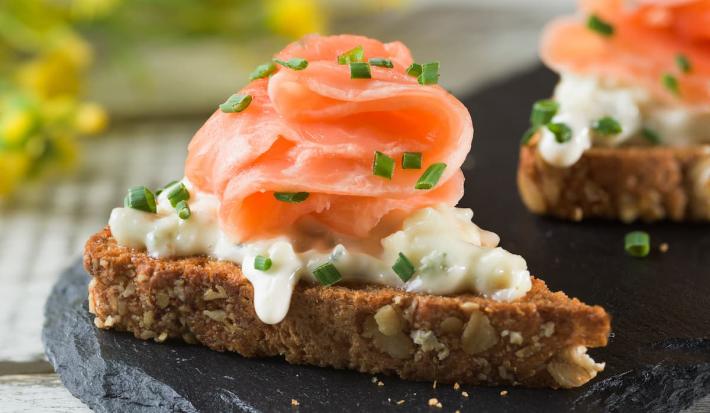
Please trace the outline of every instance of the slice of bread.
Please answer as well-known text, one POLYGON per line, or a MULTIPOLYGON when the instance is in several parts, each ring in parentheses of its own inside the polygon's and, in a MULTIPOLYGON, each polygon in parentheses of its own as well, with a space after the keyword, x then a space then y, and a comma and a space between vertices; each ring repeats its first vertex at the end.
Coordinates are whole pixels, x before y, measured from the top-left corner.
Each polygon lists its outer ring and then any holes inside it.
POLYGON ((439 296, 411 293, 392 288, 368 285, 338 285, 327 287, 300 282, 295 289, 288 316, 276 325, 263 324, 257 317, 253 307, 253 289, 236 264, 200 256, 174 259, 152 259, 143 252, 119 246, 107 228, 90 238, 85 247, 84 265, 92 277, 89 288, 89 306, 98 327, 131 332, 138 338, 160 342, 172 338, 202 344, 219 351, 234 351, 246 357, 282 356, 290 363, 346 368, 374 374, 396 374, 405 379, 474 384, 516 384, 538 387, 575 387, 586 383, 604 367, 585 355, 586 347, 605 346, 610 330, 610 316, 600 307, 587 305, 560 292, 551 292, 542 281, 534 278, 532 290, 524 297, 512 302, 498 302, 475 295, 439 296))
POLYGON ((618 219, 625 222, 640 220, 648 222, 661 220, 684 221, 710 221, 710 146, 672 147, 665 146, 608 148, 594 147, 585 151, 580 160, 570 167, 562 168, 549 165, 540 155, 534 138, 531 145, 521 147, 517 180, 520 194, 527 208, 534 213, 555 216, 576 221, 586 218, 618 219))

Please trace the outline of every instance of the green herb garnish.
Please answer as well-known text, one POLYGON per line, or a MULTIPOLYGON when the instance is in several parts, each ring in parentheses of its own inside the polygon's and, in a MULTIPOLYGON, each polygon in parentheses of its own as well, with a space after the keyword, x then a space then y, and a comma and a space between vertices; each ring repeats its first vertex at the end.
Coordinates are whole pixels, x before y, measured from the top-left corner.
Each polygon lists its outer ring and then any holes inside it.
POLYGON ((429 166, 421 176, 418 180, 415 185, 415 189, 422 189, 427 190, 433 188, 437 184, 443 173, 446 167, 446 163, 436 163, 429 166))
POLYGON ((599 135, 607 136, 620 134, 622 131, 622 127, 620 123, 615 119, 609 116, 606 116, 599 119, 592 124, 592 130, 599 135))
POLYGON ((272 62, 271 62, 257 66, 253 72, 249 76, 249 80, 254 80, 268 77, 277 71, 277 66, 272 62))
POLYGON ((349 64, 350 68, 351 79, 371 79, 371 72, 369 63, 365 62, 352 62, 349 64))
POLYGON ((372 169, 373 171, 373 175, 382 177, 388 179, 392 179, 395 164, 394 159, 381 152, 376 151, 374 157, 373 165, 372 169))
POLYGON ((374 58, 370 58, 369 61, 370 65, 380 67, 389 68, 393 68, 393 64, 391 60, 383 58, 379 58, 375 57, 374 58))
POLYGON ((254 260, 254 268, 261 271, 265 271, 269 270, 272 266, 272 261, 269 257, 265 257, 260 255, 257 255, 254 260))
POLYGON ((411 279, 415 272, 415 268, 411 262, 404 254, 400 252, 397 259, 392 267, 393 271, 395 272, 402 281, 406 282, 411 279))
POLYGON ((180 219, 185 220, 187 220, 191 215, 191 211, 188 204, 187 200, 182 200, 175 205, 175 209, 180 219))
POLYGON ((278 200, 283 202, 294 203, 299 203, 305 201, 309 196, 309 192, 275 192, 274 197, 278 200))
POLYGON ((273 61, 278 64, 291 69, 296 70, 302 70, 308 67, 308 60, 301 58, 292 58, 286 61, 280 60, 275 58, 273 61))
POLYGON ((660 144, 661 142, 661 138, 659 134, 655 131, 649 128, 643 128, 641 131, 641 136, 650 143, 654 145, 660 144))
POLYGON ((363 46, 359 45, 352 49, 343 53, 343 54, 337 56, 337 60, 338 64, 342 64, 343 65, 348 64, 354 62, 364 62, 364 51, 363 46))
POLYGON ((156 204, 154 194, 149 189, 144 186, 135 186, 130 188, 124 200, 124 207, 130 208, 151 213, 156 213, 156 204))
POLYGON ((603 36, 609 37, 613 35, 615 30, 613 26, 596 15, 590 15, 587 20, 587 27, 603 36))
POLYGON ((409 76, 418 77, 422 74, 422 65, 421 65, 417 63, 412 63, 406 70, 406 72, 409 76))
POLYGON ((422 159, 422 152, 404 152, 402 158, 401 164, 403 169, 421 169, 422 159))
POLYGON ((252 95, 247 95, 233 94, 223 103, 219 105, 220 111, 227 113, 233 113, 240 112, 244 110, 249 106, 252 101, 252 95))
POLYGON ((692 70, 692 65, 690 61, 686 56, 682 54, 678 54, 676 57, 676 63, 679 68, 682 72, 687 74, 691 72, 692 70))
POLYGON ((535 129, 545 125, 550 122, 557 113, 559 109, 559 103, 551 99, 545 99, 535 102, 533 105, 530 116, 530 123, 535 129))
POLYGON ((185 200, 185 201, 190 199, 190 194, 185 185, 181 182, 178 182, 165 189, 167 193, 167 197, 170 202, 171 206, 176 207, 179 202, 185 200))
POLYGON ((679 85, 678 80, 675 76, 669 73, 666 73, 662 75, 661 81, 664 87, 672 93, 676 95, 680 95, 680 89, 679 85))
POLYGON ((314 276, 322 285, 331 285, 341 280, 342 276, 337 269, 332 263, 328 262, 321 265, 312 271, 314 276))
POLYGON ((421 65, 422 70, 421 74, 417 77, 419 84, 426 85, 437 84, 440 76, 439 73, 439 62, 432 62, 421 65))
POLYGON ((555 140, 559 143, 564 143, 570 141, 572 138, 572 133, 573 135, 571 128, 567 124, 563 123, 550 123, 545 126, 554 134, 555 140))
POLYGON ((626 234, 624 242, 625 244, 625 249, 628 254, 635 257, 644 257, 648 255, 650 251, 650 237, 648 233, 641 231, 634 231, 626 234))

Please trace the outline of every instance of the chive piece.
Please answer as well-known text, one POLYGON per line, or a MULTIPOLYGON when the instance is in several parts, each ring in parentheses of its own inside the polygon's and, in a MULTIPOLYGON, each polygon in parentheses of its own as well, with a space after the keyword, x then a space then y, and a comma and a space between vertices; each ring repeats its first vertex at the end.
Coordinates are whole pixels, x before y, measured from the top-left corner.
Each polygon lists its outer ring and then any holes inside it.
POLYGON ((401 164, 403 169, 421 169, 422 157, 422 152, 404 152, 401 164))
POLYGON ((185 201, 190 199, 190 193, 182 182, 178 182, 165 189, 167 192, 167 197, 173 207, 176 208, 178 203, 185 200, 185 201))
POLYGON ((249 76, 249 81, 268 77, 277 71, 277 67, 273 62, 269 62, 258 66, 255 69, 249 76))
POLYGON ((676 95, 680 95, 679 84, 677 78, 673 75, 668 73, 664 73, 661 80, 665 88, 669 90, 672 93, 676 95))
POLYGON ((436 163, 429 166, 421 176, 415 185, 415 189, 422 189, 427 190, 433 188, 437 184, 443 173, 446 167, 446 163, 436 163))
POLYGON ((292 58, 286 61, 281 60, 274 58, 273 61, 274 62, 285 67, 295 70, 302 70, 308 67, 308 60, 301 58, 292 58))
POLYGON ((609 116, 606 116, 599 119, 592 124, 592 130, 596 132, 597 134, 607 136, 620 134, 622 131, 622 127, 619 122, 615 119, 609 116))
POLYGON ((537 132, 538 128, 534 127, 530 127, 522 136, 520 144, 524 146, 529 144, 529 143, 533 137, 537 132))
POLYGON ((412 63, 406 70, 406 72, 409 76, 418 77, 421 75, 423 69, 421 64, 416 63, 412 63))
POLYGON ((261 271, 268 271, 272 266, 272 261, 269 257, 265 257, 260 255, 257 255, 254 260, 254 268, 261 271))
POLYGON ((624 242, 625 244, 625 249, 628 254, 635 257, 644 257, 648 255, 650 251, 650 237, 648 233, 641 231, 634 231, 626 234, 624 242))
POLYGON ((170 182, 163 187, 159 189, 155 192, 155 197, 157 197, 166 189, 178 183, 180 181, 174 180, 170 182))
POLYGON ((678 54, 676 57, 676 63, 682 72, 687 74, 691 72, 692 70, 692 65, 690 61, 686 56, 682 54, 678 54))
POLYGON ((331 285, 341 280, 342 276, 337 269, 332 263, 328 262, 319 266, 313 270, 313 274, 318 281, 323 285, 331 285))
POLYGON ((415 272, 415 268, 411 262, 404 254, 400 252, 398 257, 395 263, 392 267, 393 271, 397 274, 402 281, 406 282, 411 279, 415 272))
POLYGON ((545 126, 555 135, 555 140, 559 143, 564 143, 570 141, 572 138, 572 131, 570 127, 564 123, 551 123, 545 126))
POLYGON ((422 65, 422 71, 418 78, 418 82, 423 85, 437 84, 440 76, 439 71, 440 62, 430 62, 422 65))
POLYGON ((187 200, 182 200, 176 204, 175 208, 180 219, 185 220, 187 220, 191 215, 191 211, 188 204, 187 200))
POLYGON ((588 17, 587 23, 587 27, 603 36, 609 37, 613 35, 615 30, 613 26, 596 15, 593 14, 588 17))
POLYGON ((649 142, 654 145, 657 145, 661 143, 661 138, 659 134, 655 131, 649 128, 643 128, 641 131, 641 136, 649 142))
POLYGON ((134 186, 129 189, 124 201, 124 207, 151 213, 156 213, 156 204, 154 194, 149 189, 144 186, 134 186))
POLYGON ((559 103, 551 99, 543 99, 545 100, 540 100, 534 103, 532 109, 530 116, 530 120, 531 124, 534 128, 538 128, 549 123, 559 110, 559 103))
POLYGON ((370 65, 375 66, 387 68, 392 68, 394 67, 392 62, 390 59, 373 57, 375 58, 370 58, 369 61, 370 65))
POLYGON ((274 197, 278 200, 283 202, 294 203, 299 203, 305 201, 309 196, 309 192, 275 192, 274 197))
POLYGON ((369 63, 365 62, 352 62, 349 64, 350 68, 351 79, 371 79, 371 72, 369 63))
POLYGON ((364 50, 362 45, 358 45, 352 49, 347 51, 342 54, 337 56, 337 63, 343 65, 348 64, 354 62, 360 62, 364 61, 364 50))
POLYGON ((223 103, 219 105, 220 110, 225 113, 231 113, 240 112, 246 109, 250 104, 252 100, 252 95, 247 95, 233 94, 223 103))
POLYGON ((395 162, 394 163, 394 159, 383 153, 378 151, 375 151, 374 159, 372 169, 373 175, 382 177, 391 180, 393 175, 395 162))

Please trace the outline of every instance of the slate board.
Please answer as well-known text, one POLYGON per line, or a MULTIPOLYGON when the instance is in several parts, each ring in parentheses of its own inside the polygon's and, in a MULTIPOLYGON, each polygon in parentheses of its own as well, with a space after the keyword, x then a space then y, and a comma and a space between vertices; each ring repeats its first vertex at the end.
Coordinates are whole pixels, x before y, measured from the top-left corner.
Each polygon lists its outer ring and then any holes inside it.
POLYGON ((137 340, 128 334, 95 330, 87 307, 86 294, 87 276, 78 263, 63 274, 47 303, 43 337, 48 357, 69 390, 96 411, 185 411, 218 412, 237 411, 292 411, 291 398, 298 399, 302 411, 430 411, 427 402, 433 396, 441 401, 446 412, 455 410, 485 412, 513 411, 540 412, 573 411, 664 412, 689 408, 694 411, 710 411, 710 225, 626 225, 610 222, 571 223, 533 216, 526 211, 518 198, 515 180, 519 137, 526 128, 531 102, 550 94, 556 78, 545 69, 536 69, 489 88, 465 100, 472 113, 476 130, 472 153, 464 166, 467 194, 461 205, 474 208, 476 223, 501 235, 503 247, 526 257, 530 270, 545 279, 552 290, 562 290, 589 303, 603 305, 613 316, 613 333, 608 348, 590 350, 595 359, 608 362, 606 370, 594 381, 581 389, 556 391, 509 388, 507 397, 499 396, 502 388, 466 388, 471 397, 466 399, 446 385, 433 390, 431 383, 406 382, 392 377, 380 377, 385 384, 381 388, 371 382, 371 376, 348 371, 290 365, 279 359, 246 359, 237 355, 213 352, 205 348, 174 343, 158 344, 137 340), (623 235, 632 229, 642 229, 651 233, 654 251, 647 259, 635 259, 624 254, 623 235), (671 250, 662 255, 656 248, 660 242, 668 242, 671 250), (394 403, 399 400, 406 400, 401 407, 394 403))

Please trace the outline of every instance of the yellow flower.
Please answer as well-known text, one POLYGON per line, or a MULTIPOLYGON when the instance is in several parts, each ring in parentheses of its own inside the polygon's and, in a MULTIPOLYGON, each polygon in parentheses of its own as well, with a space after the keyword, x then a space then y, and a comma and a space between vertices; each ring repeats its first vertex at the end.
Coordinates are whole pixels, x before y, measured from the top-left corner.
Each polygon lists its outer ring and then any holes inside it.
POLYGON ((9 146, 16 146, 20 144, 24 138, 28 135, 35 125, 35 116, 30 110, 24 109, 11 109, 3 114, 2 118, 0 121, 0 142, 9 146))
POLYGON ((8 194, 13 191, 20 182, 26 175, 31 165, 29 156, 23 152, 7 151, 0 151, 0 196, 8 194))
POLYGON ((270 28, 279 34, 294 38, 298 38, 306 34, 324 32, 326 27, 326 17, 324 12, 319 6, 318 1, 314 0, 268 0, 266 3, 266 9, 267 21, 270 28))
POLYGON ((75 126, 79 133, 92 135, 100 133, 104 131, 108 124, 108 116, 103 107, 95 103, 85 103, 80 105, 76 113, 74 122, 75 126))

